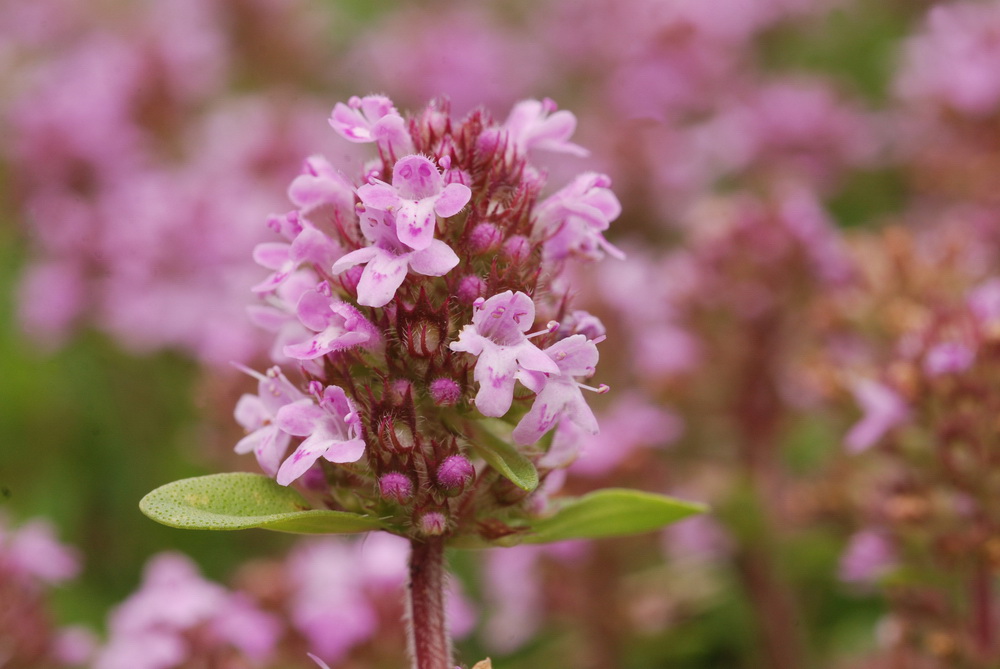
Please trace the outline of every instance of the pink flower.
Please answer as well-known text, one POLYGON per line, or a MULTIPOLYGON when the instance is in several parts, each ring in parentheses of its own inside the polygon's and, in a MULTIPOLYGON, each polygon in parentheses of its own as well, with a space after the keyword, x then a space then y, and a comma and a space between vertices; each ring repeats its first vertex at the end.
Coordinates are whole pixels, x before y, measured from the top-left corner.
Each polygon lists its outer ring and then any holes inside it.
POLYGON ((963 343, 951 341, 938 343, 928 350, 924 359, 924 371, 930 376, 938 376, 944 374, 959 373, 968 369, 975 360, 976 353, 975 349, 963 343))
POLYGON ((545 349, 544 353, 555 363, 559 370, 558 374, 547 374, 532 372, 523 375, 522 382, 537 393, 533 406, 513 430, 512 435, 518 445, 530 445, 537 441, 562 418, 568 418, 585 432, 594 435, 598 433, 597 421, 582 394, 581 385, 576 381, 576 377, 589 377, 594 374, 599 355, 595 343, 581 333, 564 339, 545 349))
POLYGON ((852 391, 864 414, 862 419, 854 425, 845 437, 845 444, 849 451, 857 453, 871 447, 891 429, 907 419, 909 411, 903 400, 896 392, 884 385, 870 379, 863 379, 853 384, 852 391))
POLYGON ((273 291, 304 263, 314 263, 321 266, 327 266, 333 263, 342 252, 339 246, 322 232, 308 223, 299 223, 296 212, 291 212, 285 219, 296 221, 299 229, 291 244, 276 242, 266 242, 257 245, 253 252, 253 259, 261 266, 274 270, 270 276, 251 289, 257 293, 273 291))
POLYGON ((364 454, 365 443, 360 434, 360 417, 342 388, 329 385, 324 391, 318 405, 310 399, 303 399, 281 407, 276 414, 275 422, 282 431, 292 435, 306 438, 278 470, 276 480, 280 485, 287 486, 303 474, 321 457, 333 463, 356 462, 364 454))
POLYGON ((243 371, 259 379, 258 395, 245 394, 238 401, 235 410, 235 419, 249 433, 235 445, 235 452, 242 454, 253 451, 261 468, 269 475, 274 475, 290 441, 290 434, 283 431, 274 423, 278 411, 284 406, 305 399, 305 395, 296 388, 283 374, 278 367, 273 367, 264 375, 244 367, 240 366, 243 371))
POLYGON ((299 321, 307 328, 318 333, 307 341, 284 346, 284 354, 290 357, 301 360, 311 360, 330 353, 360 345, 375 346, 381 339, 378 329, 365 318, 355 307, 332 296, 328 284, 322 282, 314 289, 303 293, 299 299, 296 308, 299 321))
POLYGON ((606 175, 589 172, 578 176, 571 183, 538 204, 535 211, 535 232, 544 239, 544 252, 547 258, 557 260, 573 256, 594 260, 600 260, 605 252, 618 259, 624 259, 624 253, 604 239, 602 234, 621 213, 621 204, 610 189, 611 181, 606 175))
POLYGON ((887 570, 894 566, 897 556, 893 545, 885 535, 877 531, 868 529, 855 533, 851 538, 847 547, 840 560, 839 577, 842 581, 849 583, 873 583, 887 570))
POLYGON ((330 125, 341 136, 351 142, 360 143, 377 142, 378 146, 393 155, 412 153, 413 145, 404 120, 400 115, 389 98, 377 95, 372 95, 362 98, 352 97, 347 104, 337 103, 329 120, 330 125))
POLYGON ((53 527, 48 522, 41 520, 32 520, 5 537, 0 526, 0 561, 11 567, 18 576, 33 578, 46 583, 56 583, 66 581, 76 576, 80 568, 80 558, 76 551, 70 547, 62 544, 57 540, 53 527))
POLYGON ((426 157, 418 155, 409 155, 398 160, 393 167, 392 185, 376 180, 357 189, 358 196, 367 208, 394 214, 396 232, 399 240, 414 250, 422 250, 431 246, 436 225, 436 215, 447 218, 458 213, 471 200, 471 191, 468 186, 458 183, 445 184, 436 166, 426 157))
POLYGON ((557 374, 561 371, 555 362, 528 340, 525 334, 534 322, 535 309, 531 298, 523 292, 506 291, 476 304, 472 324, 464 326, 457 341, 450 343, 452 351, 465 352, 478 356, 473 379, 481 385, 475 400, 478 410, 485 416, 498 417, 504 415, 511 407, 516 378, 524 377, 523 372, 537 372, 557 374))
POLYGON ((424 276, 442 276, 458 264, 459 258, 449 246, 440 240, 432 239, 426 248, 416 251, 402 243, 397 236, 393 215, 387 212, 362 210, 361 215, 361 228, 364 235, 373 245, 348 253, 335 263, 330 271, 336 275, 358 264, 366 264, 357 287, 358 303, 365 306, 381 307, 391 301, 409 270, 424 276))
POLYGON ((301 174, 293 180, 288 189, 289 200, 301 210, 303 216, 307 217, 322 206, 332 208, 331 216, 335 219, 339 218, 346 219, 353 217, 354 205, 354 188, 345 177, 341 174, 322 156, 310 156, 304 163, 301 174))
POLYGON ((569 141, 576 128, 576 117, 570 112, 565 110, 557 111, 556 103, 547 98, 542 101, 534 100, 524 100, 514 106, 503 126, 509 143, 520 153, 524 154, 533 149, 567 153, 582 157, 590 155, 586 149, 569 141))

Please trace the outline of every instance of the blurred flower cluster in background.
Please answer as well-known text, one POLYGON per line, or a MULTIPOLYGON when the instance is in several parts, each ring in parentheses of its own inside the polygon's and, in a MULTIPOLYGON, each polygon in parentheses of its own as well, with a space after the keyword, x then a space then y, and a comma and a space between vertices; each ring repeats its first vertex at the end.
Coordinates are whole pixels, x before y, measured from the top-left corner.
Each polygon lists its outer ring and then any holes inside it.
MULTIPOLYGON (((603 223, 569 242, 554 234, 543 253, 605 259, 566 267, 580 294, 560 327, 605 342, 597 381, 612 391, 588 398, 601 430, 562 420, 546 456, 555 472, 544 485, 580 494, 605 486, 630 487, 708 503, 713 511, 654 534, 617 540, 455 552, 448 607, 462 658, 491 656, 497 668, 652 669, 985 669, 1000 665, 1000 62, 1000 0, 591 0, 372 2, 357 0, 15 0, 0 4, 0 618, 0 669, 295 669, 312 667, 309 652, 336 669, 402 667, 406 542, 390 537, 305 539, 261 533, 185 533, 153 524, 136 509, 143 493, 177 477, 259 467, 242 440, 260 426, 232 408, 258 384, 230 363, 259 370, 289 359, 271 345, 289 315, 273 311, 305 291, 290 275, 302 261, 331 264, 320 245, 274 243, 290 199, 303 219, 361 184, 337 183, 367 155, 326 123, 336 103, 369 93, 388 95, 400 109, 448 108, 454 120, 478 113, 519 132, 523 147, 548 148, 538 221, 591 205, 603 223), (556 137, 531 124, 548 115, 556 137)), ((333 119, 365 121, 357 103, 333 119)), ((500 248, 485 229, 477 253, 500 248)))

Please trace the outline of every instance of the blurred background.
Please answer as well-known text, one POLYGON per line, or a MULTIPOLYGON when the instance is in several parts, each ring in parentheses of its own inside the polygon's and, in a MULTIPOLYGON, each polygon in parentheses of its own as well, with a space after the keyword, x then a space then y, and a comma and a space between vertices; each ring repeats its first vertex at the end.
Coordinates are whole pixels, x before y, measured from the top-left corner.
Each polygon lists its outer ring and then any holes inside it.
POLYGON ((545 0, 509 2, 298 0, 7 0, 0 9, 0 669, 306 668, 308 650, 335 667, 403 667, 401 551, 391 540, 307 540, 261 532, 197 533, 162 528, 138 513, 137 501, 152 488, 180 477, 257 467, 231 449, 243 433, 231 415, 237 399, 256 385, 229 363, 265 368, 273 336, 250 323, 251 288, 268 274, 251 259, 255 244, 269 240, 266 217, 289 209, 286 189, 311 154, 345 167, 361 156, 326 124, 334 103, 377 91, 416 113, 434 98, 447 99, 456 118, 482 105, 501 123, 517 100, 551 98, 579 120, 574 140, 591 155, 561 157, 547 167, 556 185, 583 169, 607 173, 625 210, 606 235, 628 258, 577 267, 578 306, 600 316, 609 333, 597 379, 613 389, 593 402, 603 429, 568 471, 567 492, 623 485, 709 503, 714 511, 655 536, 455 554, 452 610, 459 655, 467 665, 490 654, 498 668, 750 669, 1000 667, 1000 618, 994 578, 1000 562, 1000 455, 1000 96, 1000 3, 988 0, 545 0))

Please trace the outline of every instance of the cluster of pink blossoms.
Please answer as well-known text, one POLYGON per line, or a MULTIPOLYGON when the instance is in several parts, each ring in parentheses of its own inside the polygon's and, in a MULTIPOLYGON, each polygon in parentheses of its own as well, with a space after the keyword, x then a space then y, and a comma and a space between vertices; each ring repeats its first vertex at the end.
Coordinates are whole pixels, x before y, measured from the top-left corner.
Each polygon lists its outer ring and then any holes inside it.
POLYGON ((329 124, 346 141, 373 144, 378 154, 355 175, 340 174, 322 157, 312 156, 288 190, 295 209, 268 222, 285 241, 258 245, 254 259, 273 272, 254 288, 263 302, 251 310, 253 320, 276 333, 275 366, 263 374, 246 370, 259 380, 258 394, 242 396, 235 417, 248 433, 235 450, 254 453, 261 467, 285 486, 301 478, 310 489, 353 487, 358 498, 337 495, 327 501, 334 507, 368 511, 426 535, 465 533, 494 538, 512 530, 482 521, 481 510, 520 502, 497 471, 474 466, 472 450, 498 438, 513 441, 529 459, 540 460, 548 446, 542 437, 567 421, 594 435, 599 426, 582 394, 584 379, 594 374, 604 329, 594 316, 569 309, 569 289, 559 275, 569 261, 623 255, 602 236, 621 209, 605 175, 584 173, 559 190, 545 195, 546 175, 533 161, 537 152, 586 153, 571 141, 575 118, 547 101, 521 101, 502 124, 479 109, 460 121, 450 118, 446 106, 433 103, 419 115, 405 119, 387 97, 372 95, 335 106, 329 124))

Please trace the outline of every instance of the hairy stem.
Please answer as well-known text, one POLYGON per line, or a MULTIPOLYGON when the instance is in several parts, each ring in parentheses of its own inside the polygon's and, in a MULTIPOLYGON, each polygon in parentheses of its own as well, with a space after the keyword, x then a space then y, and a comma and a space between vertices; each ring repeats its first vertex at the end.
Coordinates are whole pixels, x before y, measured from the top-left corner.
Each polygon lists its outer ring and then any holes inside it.
POLYGON ((445 572, 443 538, 434 537, 425 541, 411 540, 411 550, 409 566, 410 576, 408 591, 408 633, 413 669, 453 669, 451 646, 447 631, 444 596, 445 572))

